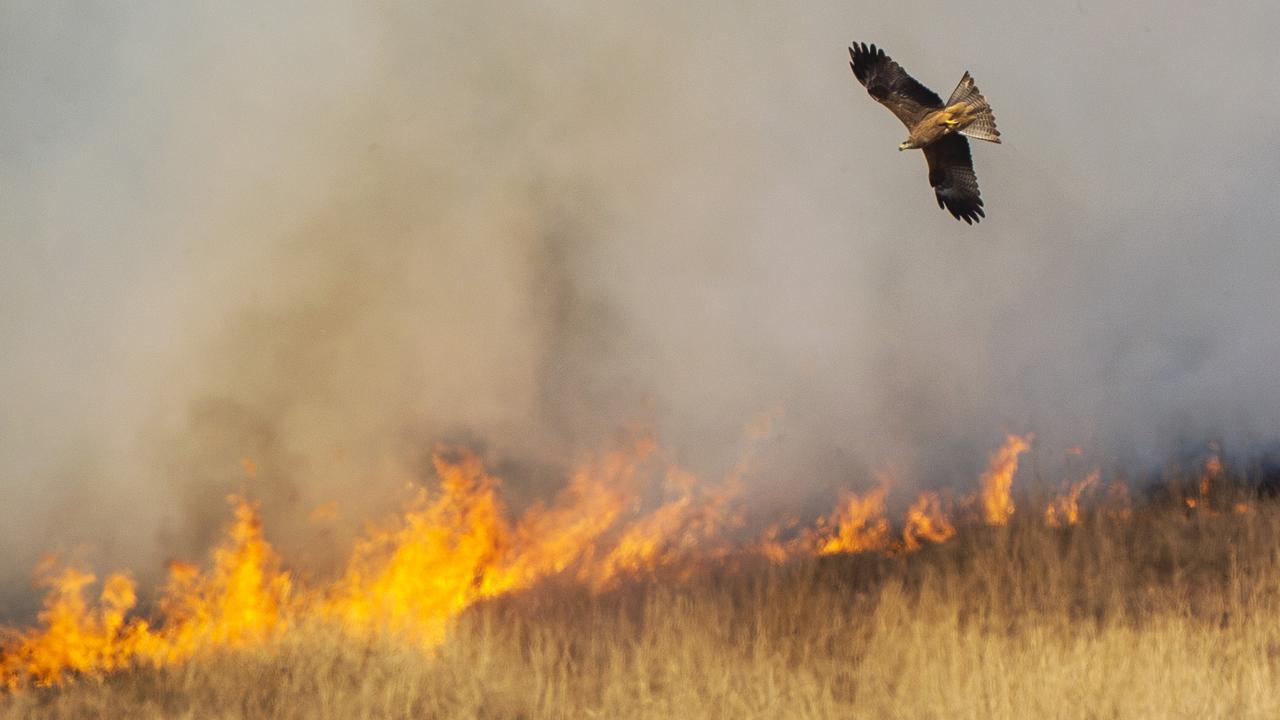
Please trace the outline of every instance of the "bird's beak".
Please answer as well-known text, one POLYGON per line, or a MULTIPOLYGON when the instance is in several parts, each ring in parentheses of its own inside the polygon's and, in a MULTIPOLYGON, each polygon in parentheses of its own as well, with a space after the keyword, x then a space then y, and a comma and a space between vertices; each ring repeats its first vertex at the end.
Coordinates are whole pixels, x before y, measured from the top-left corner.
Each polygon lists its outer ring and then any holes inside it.
POLYGON ((898 149, 901 151, 908 149, 907 143, 905 142, 904 142, 900 144, 898 149))

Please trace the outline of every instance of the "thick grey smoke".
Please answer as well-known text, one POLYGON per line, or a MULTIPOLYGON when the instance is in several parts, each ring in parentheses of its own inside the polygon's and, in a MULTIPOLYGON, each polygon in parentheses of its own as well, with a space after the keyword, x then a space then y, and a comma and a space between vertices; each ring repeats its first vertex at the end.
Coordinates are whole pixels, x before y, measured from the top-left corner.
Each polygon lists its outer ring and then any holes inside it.
POLYGON ((786 412, 752 486, 759 502, 794 508, 806 492, 864 482, 869 468, 893 461, 919 482, 965 483, 1005 431, 1037 431, 1043 455, 1080 443, 1102 454, 1153 458, 1184 439, 1227 438, 1229 446, 1273 438, 1280 423, 1277 185, 1280 181, 1280 96, 1268 58, 1280 11, 1266 3, 1171 14, 1165 5, 926 3, 910 9, 845 4, 647 3, 618 8, 583 2, 279 3, 0 3, 0 492, 1 583, 18 588, 41 549, 79 547, 100 564, 155 568, 163 557, 199 553, 225 515, 224 494, 246 486, 265 501, 270 526, 323 563, 341 542, 307 527, 307 511, 336 498, 350 523, 383 508, 405 482, 419 479, 435 441, 476 445, 538 491, 557 468, 637 422, 652 426, 682 462, 714 475, 739 454, 742 426, 763 409, 786 412), (851 39, 876 42, 944 97, 967 68, 993 104, 1007 144, 974 147, 989 220, 970 229, 934 207, 920 155, 895 150, 905 131, 851 79, 844 50, 851 39))

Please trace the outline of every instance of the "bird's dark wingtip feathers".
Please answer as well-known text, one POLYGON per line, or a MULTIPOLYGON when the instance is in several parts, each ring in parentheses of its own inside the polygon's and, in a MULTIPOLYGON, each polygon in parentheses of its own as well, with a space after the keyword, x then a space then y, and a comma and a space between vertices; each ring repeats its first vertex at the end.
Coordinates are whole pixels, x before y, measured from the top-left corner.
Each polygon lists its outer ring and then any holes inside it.
POLYGON ((940 208, 947 210, 955 219, 963 221, 970 225, 978 223, 985 217, 982 200, 978 198, 971 203, 964 203, 953 201, 945 201, 940 195, 937 199, 940 208))
POLYGON ((884 56, 885 52, 874 44, 868 44, 864 42, 855 42, 850 43, 849 51, 850 55, 855 59, 859 56, 866 55, 875 58, 884 56))

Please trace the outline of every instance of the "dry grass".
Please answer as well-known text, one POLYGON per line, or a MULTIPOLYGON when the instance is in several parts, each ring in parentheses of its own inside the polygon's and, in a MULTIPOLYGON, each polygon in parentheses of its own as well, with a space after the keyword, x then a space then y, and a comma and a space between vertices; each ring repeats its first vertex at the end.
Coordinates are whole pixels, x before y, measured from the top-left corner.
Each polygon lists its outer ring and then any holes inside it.
POLYGON ((0 701, 0 718, 702 718, 862 717, 869 718, 1173 718, 1280 717, 1280 508, 1268 504, 1246 514, 1192 515, 1174 508, 1144 510, 1130 520, 1095 518, 1073 528, 1054 531, 1028 521, 1008 528, 972 528, 948 544, 903 557, 847 556, 777 567, 761 565, 685 582, 650 582, 595 597, 553 586, 479 607, 465 615, 433 659, 389 640, 370 645, 350 642, 325 629, 295 631, 264 649, 210 656, 174 669, 141 669, 60 689, 27 692, 0 701))

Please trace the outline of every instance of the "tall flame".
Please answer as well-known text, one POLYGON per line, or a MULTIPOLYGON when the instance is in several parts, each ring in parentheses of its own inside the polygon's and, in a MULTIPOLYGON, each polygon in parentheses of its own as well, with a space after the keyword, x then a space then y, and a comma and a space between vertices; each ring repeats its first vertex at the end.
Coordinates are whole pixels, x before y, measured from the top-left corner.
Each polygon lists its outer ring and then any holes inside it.
POLYGON ((425 492, 419 493, 397 525, 377 530, 357 543, 346 571, 323 606, 324 614, 338 618, 353 632, 369 633, 377 630, 398 633, 430 646, 442 638, 447 620, 483 596, 488 578, 484 571, 497 560, 511 537, 494 488, 496 481, 485 473, 478 458, 468 455, 453 463, 436 456, 435 464, 440 480, 440 496, 432 501, 425 492))
POLYGON ((990 457, 988 470, 981 477, 981 505, 985 521, 991 525, 1005 525, 1016 510, 1011 494, 1013 479, 1017 471, 1019 455, 1029 450, 1033 435, 1029 433, 1024 436, 1008 435, 1004 444, 990 457))

